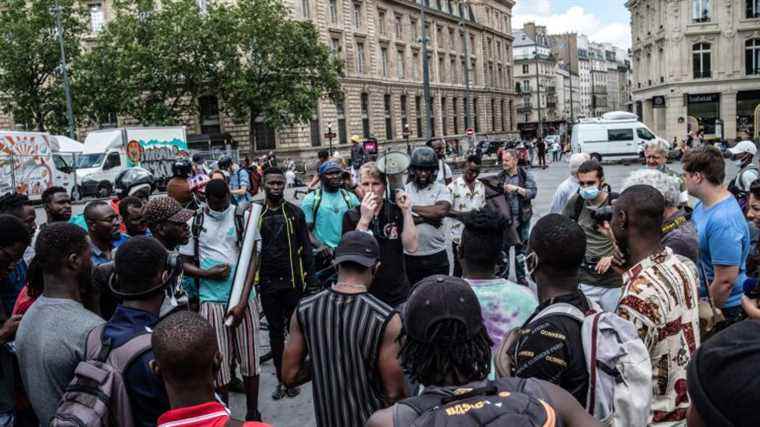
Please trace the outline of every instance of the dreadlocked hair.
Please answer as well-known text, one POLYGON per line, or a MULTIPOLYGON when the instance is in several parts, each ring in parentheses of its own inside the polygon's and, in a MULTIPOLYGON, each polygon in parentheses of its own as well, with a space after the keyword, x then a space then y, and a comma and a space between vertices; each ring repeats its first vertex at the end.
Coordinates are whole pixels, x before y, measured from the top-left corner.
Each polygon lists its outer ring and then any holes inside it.
POLYGON ((444 386, 449 373, 454 374, 454 378, 463 384, 468 382, 480 380, 486 377, 490 371, 491 353, 492 342, 485 327, 474 337, 467 339, 467 331, 465 325, 459 321, 447 319, 439 321, 432 325, 429 331, 430 342, 421 342, 406 334, 404 330, 398 339, 403 341, 399 354, 403 371, 417 382, 426 386, 444 386))

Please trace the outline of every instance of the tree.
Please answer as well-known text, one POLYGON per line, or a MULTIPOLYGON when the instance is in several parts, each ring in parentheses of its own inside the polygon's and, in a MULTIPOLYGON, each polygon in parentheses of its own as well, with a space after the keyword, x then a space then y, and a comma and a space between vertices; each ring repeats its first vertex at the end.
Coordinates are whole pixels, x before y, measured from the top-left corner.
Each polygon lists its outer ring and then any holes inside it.
POLYGON ((248 117, 253 118, 263 117, 266 124, 275 129, 310 120, 316 112, 316 106, 320 98, 326 96, 336 99, 341 96, 339 78, 342 73, 342 64, 331 55, 329 49, 319 41, 319 33, 311 23, 289 20, 287 9, 280 0, 239 0, 231 11, 236 17, 237 27, 229 35, 229 43, 234 43, 238 55, 228 58, 221 83, 220 95, 224 108, 238 118, 248 117))
POLYGON ((85 29, 80 3, 73 0, 4 0, 0 10, 0 93, 4 101, 1 108, 4 114, 12 114, 16 122, 25 124, 29 128, 35 128, 40 131, 66 129, 65 104, 62 75, 60 71, 60 48, 55 27, 55 18, 51 8, 57 4, 62 7, 61 18, 64 31, 64 43, 67 59, 75 61, 80 53, 80 41, 85 29))
POLYGON ((210 6, 207 12, 199 11, 196 0, 165 0, 158 9, 151 1, 122 1, 115 4, 116 16, 101 31, 91 51, 82 56, 76 85, 80 98, 80 108, 91 122, 99 124, 112 114, 130 117, 145 125, 167 125, 180 123, 183 116, 197 114, 197 97, 218 91, 221 71, 226 56, 234 56, 233 46, 227 43, 226 29, 234 26, 231 15, 221 6, 210 6))

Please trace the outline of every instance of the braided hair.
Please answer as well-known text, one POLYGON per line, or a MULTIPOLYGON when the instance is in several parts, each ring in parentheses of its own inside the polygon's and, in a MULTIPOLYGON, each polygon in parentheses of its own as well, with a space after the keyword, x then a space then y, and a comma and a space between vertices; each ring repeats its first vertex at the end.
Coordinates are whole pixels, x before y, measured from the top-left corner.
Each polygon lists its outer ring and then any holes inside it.
POLYGON ((453 374, 457 385, 484 379, 490 371, 492 342, 484 326, 477 335, 468 339, 466 326, 458 320, 445 319, 433 324, 430 330, 428 342, 421 342, 402 332, 399 340, 403 339, 399 355, 402 368, 413 380, 426 386, 434 385, 439 386, 452 385, 447 383, 448 373, 453 374))

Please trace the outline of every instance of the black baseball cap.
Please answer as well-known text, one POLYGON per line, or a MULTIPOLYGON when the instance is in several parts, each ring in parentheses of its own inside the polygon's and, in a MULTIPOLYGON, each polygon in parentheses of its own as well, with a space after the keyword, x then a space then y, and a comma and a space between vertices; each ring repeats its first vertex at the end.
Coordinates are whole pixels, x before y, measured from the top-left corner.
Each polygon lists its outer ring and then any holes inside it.
POLYGON ((334 261, 336 265, 345 262, 354 262, 366 267, 370 267, 375 265, 380 255, 379 245, 374 237, 368 233, 354 230, 346 233, 335 251, 335 257, 334 261))
MULTIPOLYGON (((416 284, 413 291, 406 304, 404 315, 404 325, 407 335, 415 340, 426 343, 433 344, 431 337, 431 329, 439 322, 445 320, 454 320, 462 323, 467 331, 465 342, 483 331, 484 325, 480 303, 470 285, 464 279, 443 275, 433 275, 422 280, 416 284)), ((444 345, 461 344, 462 342, 452 340, 448 342, 435 342, 435 344, 444 345)))

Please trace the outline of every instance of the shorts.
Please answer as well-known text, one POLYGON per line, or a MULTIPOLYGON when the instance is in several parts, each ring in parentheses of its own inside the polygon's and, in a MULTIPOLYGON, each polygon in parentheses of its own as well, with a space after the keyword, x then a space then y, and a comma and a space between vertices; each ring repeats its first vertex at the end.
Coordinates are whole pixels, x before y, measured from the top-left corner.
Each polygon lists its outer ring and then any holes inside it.
POLYGON ((202 302, 200 306, 200 315, 207 319, 214 329, 216 334, 219 350, 223 357, 221 368, 217 374, 216 387, 222 387, 228 385, 231 381, 234 366, 239 366, 240 372, 243 377, 250 377, 259 375, 260 371, 257 343, 257 335, 259 328, 259 319, 257 306, 255 301, 250 301, 242 321, 234 331, 224 325, 226 310, 226 303, 202 302))

